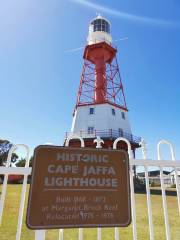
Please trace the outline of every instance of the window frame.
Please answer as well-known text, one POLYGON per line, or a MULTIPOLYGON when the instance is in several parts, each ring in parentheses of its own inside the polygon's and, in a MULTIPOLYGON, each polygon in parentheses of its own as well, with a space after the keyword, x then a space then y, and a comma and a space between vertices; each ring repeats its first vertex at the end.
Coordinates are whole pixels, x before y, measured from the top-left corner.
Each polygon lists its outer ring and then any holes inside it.
POLYGON ((88 126, 87 131, 88 134, 93 134, 94 132, 94 127, 92 126, 88 126))
POLYGON ((110 26, 109 22, 104 19, 95 19, 95 20, 91 22, 91 24, 93 27, 93 32, 100 31, 107 32, 105 33, 110 33, 110 26))
POLYGON ((111 113, 114 117, 116 114, 115 109, 113 108, 111 108, 111 113))
POLYGON ((122 128, 118 128, 119 136, 122 137, 123 137, 124 130, 122 128))
POLYGON ((91 107, 89 109, 89 115, 94 115, 95 113, 95 108, 91 107), (91 110, 92 110, 92 111, 91 112, 91 110))
POLYGON ((121 115, 122 119, 126 120, 124 119, 126 119, 125 114, 126 113, 121 111, 121 115))

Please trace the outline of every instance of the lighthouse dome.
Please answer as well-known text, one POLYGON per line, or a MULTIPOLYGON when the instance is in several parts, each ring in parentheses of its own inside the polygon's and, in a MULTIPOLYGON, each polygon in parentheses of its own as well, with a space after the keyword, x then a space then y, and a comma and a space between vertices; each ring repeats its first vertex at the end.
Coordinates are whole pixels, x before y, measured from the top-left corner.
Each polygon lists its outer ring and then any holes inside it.
POLYGON ((112 41, 112 38, 110 34, 110 23, 107 19, 103 17, 100 14, 90 22, 89 29, 89 33, 88 38, 87 40, 89 45, 101 42, 105 42, 111 45, 112 41))
POLYGON ((92 20, 90 24, 92 28, 93 32, 100 31, 108 33, 110 33, 110 25, 109 21, 100 15, 99 15, 94 19, 92 20))

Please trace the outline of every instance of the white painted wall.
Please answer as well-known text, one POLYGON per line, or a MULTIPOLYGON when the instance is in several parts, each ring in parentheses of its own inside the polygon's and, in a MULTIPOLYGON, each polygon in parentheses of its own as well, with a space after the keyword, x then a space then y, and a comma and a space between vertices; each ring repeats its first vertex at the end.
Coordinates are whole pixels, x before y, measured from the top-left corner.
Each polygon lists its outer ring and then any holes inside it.
POLYGON ((97 32, 90 32, 87 39, 88 45, 94 44, 96 43, 105 42, 109 44, 110 46, 112 42, 112 38, 111 35, 105 32, 99 31, 95 31, 97 32))
POLYGON ((88 127, 92 127, 96 130, 108 131, 109 129, 118 130, 119 130, 119 128, 123 129, 124 132, 132 134, 131 133, 131 129, 128 118, 128 113, 125 111, 106 103, 106 104, 93 105, 87 106, 81 106, 76 109, 73 119, 71 131, 73 133, 80 133, 78 132, 83 131, 87 132, 88 128, 88 127), (94 108, 95 110, 94 114, 90 114, 90 108, 94 108), (125 114, 125 119, 122 118, 121 112, 122 110, 125 114), (115 109, 115 115, 112 115, 112 108, 115 109))

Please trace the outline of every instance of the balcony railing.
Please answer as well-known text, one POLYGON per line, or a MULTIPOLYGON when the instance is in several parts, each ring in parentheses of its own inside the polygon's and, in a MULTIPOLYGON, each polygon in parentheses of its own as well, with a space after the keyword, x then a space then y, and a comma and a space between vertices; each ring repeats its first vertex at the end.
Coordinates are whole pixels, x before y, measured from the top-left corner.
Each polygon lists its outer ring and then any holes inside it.
POLYGON ((119 137, 123 137, 130 141, 132 143, 140 144, 139 143, 141 142, 141 138, 133 135, 129 133, 125 132, 121 130, 117 131, 119 130, 108 129, 110 130, 100 130, 86 131, 70 132, 66 132, 66 134, 65 138, 71 137, 77 135, 83 138, 97 138, 95 137, 100 136, 102 139, 109 138, 115 139, 119 137))

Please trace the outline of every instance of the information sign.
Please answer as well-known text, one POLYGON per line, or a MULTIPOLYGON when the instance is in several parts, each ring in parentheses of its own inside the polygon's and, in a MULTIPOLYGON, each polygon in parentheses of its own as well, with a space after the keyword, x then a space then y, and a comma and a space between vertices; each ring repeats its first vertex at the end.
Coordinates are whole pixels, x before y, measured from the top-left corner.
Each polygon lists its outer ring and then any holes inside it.
POLYGON ((130 202, 129 173, 129 169, 128 154, 122 150, 91 149, 85 148, 79 148, 61 147, 42 145, 35 148, 32 173, 32 179, 29 196, 26 222, 29 229, 48 229, 63 228, 86 227, 101 227, 124 226, 129 225, 131 221, 130 202))

